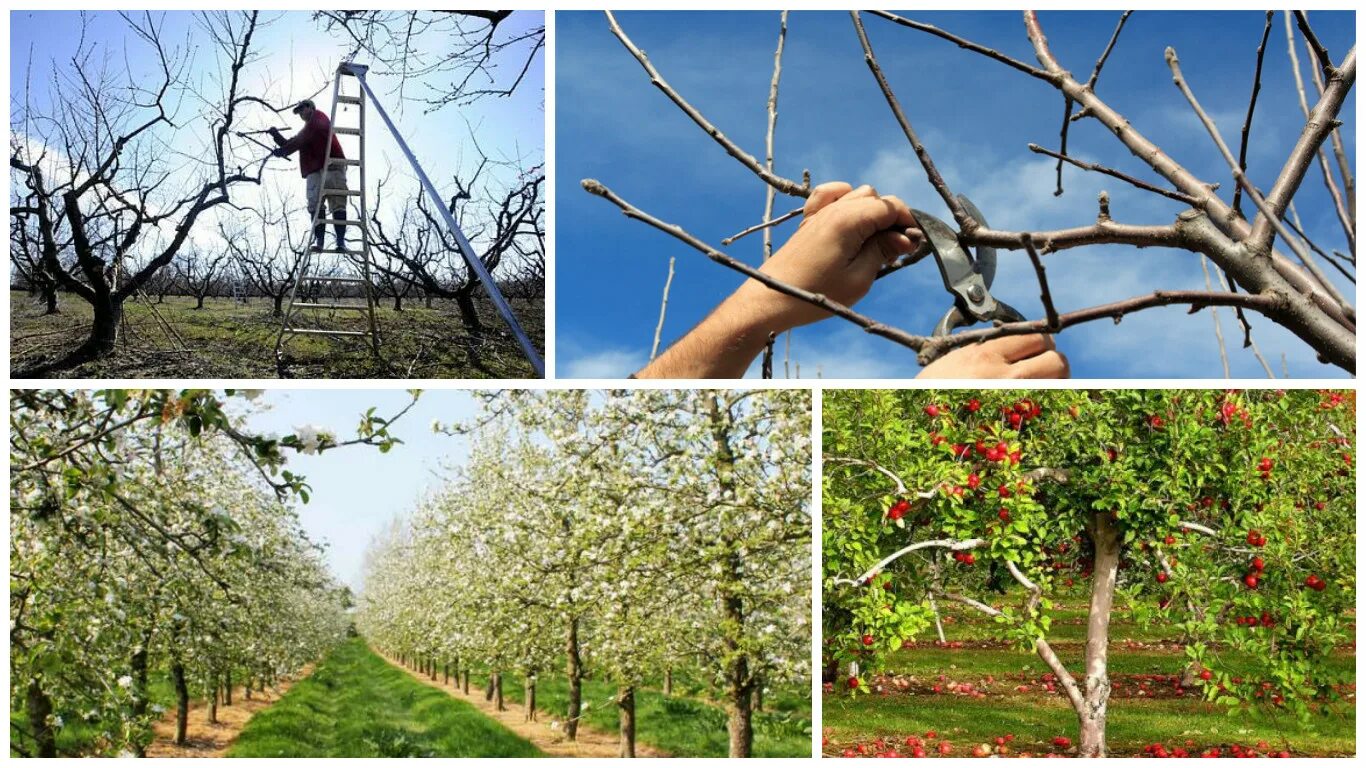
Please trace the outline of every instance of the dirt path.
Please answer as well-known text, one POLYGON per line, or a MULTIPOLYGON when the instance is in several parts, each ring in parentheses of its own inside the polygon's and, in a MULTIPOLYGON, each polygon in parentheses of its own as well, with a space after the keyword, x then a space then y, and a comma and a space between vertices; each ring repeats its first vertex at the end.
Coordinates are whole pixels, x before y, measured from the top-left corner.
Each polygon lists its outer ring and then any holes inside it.
MULTIPOLYGON (((492 702, 484 700, 482 692, 465 694, 453 683, 443 683, 439 676, 435 681, 408 669, 394 659, 372 649, 375 653, 419 682, 442 691, 473 706, 482 713, 530 742, 550 757, 606 757, 613 758, 618 756, 618 741, 615 734, 606 734, 580 724, 576 741, 567 741, 561 731, 551 729, 549 723, 553 721, 554 715, 541 711, 537 722, 525 722, 522 705, 511 703, 505 711, 497 712, 492 702)), ((667 753, 637 741, 636 757, 669 757, 667 753)))
POLYGON ((307 677, 314 670, 312 663, 302 669, 296 678, 284 680, 263 692, 254 690, 250 699, 246 699, 240 686, 234 688, 231 705, 218 705, 216 725, 207 721, 208 708, 204 701, 192 701, 187 723, 187 742, 183 745, 174 744, 176 728, 176 711, 173 706, 154 727, 154 739, 147 749, 148 757, 223 757, 254 714, 278 701, 294 683, 307 677))

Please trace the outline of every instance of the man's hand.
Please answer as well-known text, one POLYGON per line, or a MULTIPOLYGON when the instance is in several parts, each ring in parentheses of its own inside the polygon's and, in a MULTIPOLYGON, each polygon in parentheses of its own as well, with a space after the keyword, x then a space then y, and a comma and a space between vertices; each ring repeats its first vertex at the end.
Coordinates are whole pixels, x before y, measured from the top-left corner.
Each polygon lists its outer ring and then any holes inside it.
MULTIPOLYGON (((844 181, 817 185, 805 204, 802 223, 791 239, 761 267, 760 271, 793 286, 822 295, 850 307, 868 293, 879 270, 902 255, 915 251, 924 239, 908 207, 896 196, 879 196, 870 185, 854 189, 844 181)), ((807 302, 777 292, 752 279, 739 289, 736 297, 752 303, 758 313, 768 316, 774 333, 827 318, 829 314, 807 302)))
POLYGON ((1034 334, 1006 336, 953 350, 923 369, 917 378, 999 379, 1007 378, 1024 379, 1070 378, 1070 370, 1067 358, 1057 351, 1050 335, 1034 334))
MULTIPOLYGON (((825 296, 846 306, 855 303, 869 291, 878 271, 901 255, 915 251, 923 238, 908 207, 895 196, 880 197, 869 185, 854 189, 847 183, 837 182, 816 186, 805 205, 803 222, 790 240, 759 269, 765 273, 788 284, 825 296)), ((751 278, 691 332, 636 375, 642 378, 740 378, 771 335, 827 317, 828 313, 807 302, 782 294, 751 278)))

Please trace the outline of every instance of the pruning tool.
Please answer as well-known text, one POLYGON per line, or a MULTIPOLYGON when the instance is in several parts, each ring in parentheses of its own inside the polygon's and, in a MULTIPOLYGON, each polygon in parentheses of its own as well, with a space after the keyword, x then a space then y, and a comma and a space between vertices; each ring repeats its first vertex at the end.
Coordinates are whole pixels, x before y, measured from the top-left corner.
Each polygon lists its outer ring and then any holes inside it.
MULTIPOLYGON (((946 290, 953 296, 954 304, 938 323, 932 335, 937 337, 946 336, 956 329, 982 322, 1012 322, 1026 319, 1017 310, 992 296, 989 290, 994 280, 996 269, 996 248, 984 245, 978 245, 975 256, 961 241, 959 233, 943 221, 927 212, 912 209, 912 213, 924 233, 928 247, 935 258, 946 290)), ((983 226, 987 226, 984 216, 968 198, 960 194, 957 199, 967 212, 983 226)))

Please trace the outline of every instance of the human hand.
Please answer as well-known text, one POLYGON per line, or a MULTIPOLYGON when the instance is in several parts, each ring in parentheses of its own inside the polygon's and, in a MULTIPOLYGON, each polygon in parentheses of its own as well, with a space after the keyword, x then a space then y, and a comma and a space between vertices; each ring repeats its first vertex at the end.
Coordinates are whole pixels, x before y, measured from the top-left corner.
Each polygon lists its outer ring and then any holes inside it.
MULTIPOLYGON (((881 196, 869 185, 854 189, 845 182, 831 182, 815 187, 805 205, 802 223, 790 240, 759 268, 761 272, 790 285, 823 295, 848 307, 868 293, 879 270, 900 256, 915 251, 924 239, 908 207, 897 196, 881 196)), ((779 332, 827 318, 830 314, 807 302, 775 291, 752 279, 737 292, 737 298, 750 303, 755 314, 769 319, 769 330, 779 332)))
POLYGON ((1021 379, 1070 378, 1070 369, 1066 357, 1057 351, 1051 336, 1040 334, 1010 335, 955 349, 924 368, 916 378, 996 379, 1009 378, 1021 379))

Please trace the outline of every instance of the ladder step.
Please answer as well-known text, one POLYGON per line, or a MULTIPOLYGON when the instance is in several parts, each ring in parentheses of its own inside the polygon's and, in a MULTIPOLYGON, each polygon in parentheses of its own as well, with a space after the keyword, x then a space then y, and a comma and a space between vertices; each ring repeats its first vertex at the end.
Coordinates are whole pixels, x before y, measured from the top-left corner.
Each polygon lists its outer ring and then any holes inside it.
POLYGON ((345 310, 368 311, 368 306, 363 304, 359 305, 333 304, 309 303, 300 303, 293 304, 294 308, 317 309, 345 310))
POLYGON ((360 284, 365 282, 363 278, 347 277, 319 276, 304 276, 300 279, 307 281, 325 282, 346 283, 351 283, 360 284))
POLYGON ((333 127, 333 133, 340 135, 349 135, 360 136, 361 132, 358 128, 338 127, 333 127))
POLYGON ((358 96, 344 96, 340 95, 336 98, 338 103, 353 104, 360 104, 363 100, 358 96))
POLYGON ((344 331, 320 329, 290 328, 285 328, 286 332, 291 334, 322 335, 352 337, 360 337, 369 335, 369 331, 344 331))
POLYGON ((365 251, 348 249, 322 249, 310 248, 309 252, 316 254, 346 254, 356 256, 360 256, 365 254, 365 251))
POLYGON ((342 189, 323 189, 323 197, 332 196, 339 196, 344 195, 357 197, 361 196, 361 192, 358 190, 342 189))
POLYGON ((335 164, 349 166, 361 166, 361 161, 357 159, 338 158, 334 158, 329 161, 331 164, 335 164))
POLYGON ((334 225, 355 226, 360 227, 364 226, 364 222, 360 220, 334 219, 315 219, 315 225, 321 224, 324 225, 334 225))

